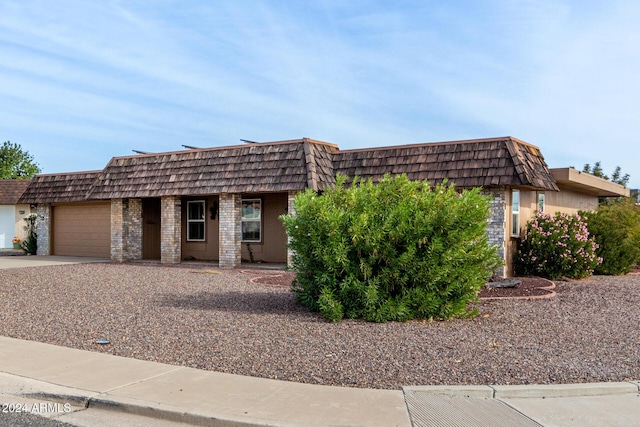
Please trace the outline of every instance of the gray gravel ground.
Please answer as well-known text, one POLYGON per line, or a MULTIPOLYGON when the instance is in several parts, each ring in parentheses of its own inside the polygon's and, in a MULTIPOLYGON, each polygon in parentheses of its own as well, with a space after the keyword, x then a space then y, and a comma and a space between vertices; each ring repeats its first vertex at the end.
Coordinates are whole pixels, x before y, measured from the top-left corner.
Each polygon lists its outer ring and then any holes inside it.
POLYGON ((194 266, 170 267, 142 265, 85 264, 0 270, 0 335, 160 362, 231 373, 318 384, 396 389, 403 385, 570 383, 640 379, 640 276, 595 277, 584 282, 558 283, 556 298, 529 301, 515 300, 484 301, 477 304, 481 315, 474 319, 448 321, 376 324, 348 320, 335 325, 298 305, 288 288, 249 282, 258 272, 225 271, 215 275, 212 270, 194 266), (104 347, 94 343, 97 338, 108 338, 112 343, 104 347))

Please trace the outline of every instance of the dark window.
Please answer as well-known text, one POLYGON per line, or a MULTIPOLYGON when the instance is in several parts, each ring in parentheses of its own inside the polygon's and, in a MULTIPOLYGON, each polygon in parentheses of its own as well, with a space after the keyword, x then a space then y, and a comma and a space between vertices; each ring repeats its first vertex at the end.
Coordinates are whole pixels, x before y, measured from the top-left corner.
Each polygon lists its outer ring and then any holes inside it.
POLYGON ((205 241, 205 200, 200 201, 187 201, 187 241, 205 241))
POLYGON ((242 199, 242 241, 247 242, 261 242, 261 199, 242 199))

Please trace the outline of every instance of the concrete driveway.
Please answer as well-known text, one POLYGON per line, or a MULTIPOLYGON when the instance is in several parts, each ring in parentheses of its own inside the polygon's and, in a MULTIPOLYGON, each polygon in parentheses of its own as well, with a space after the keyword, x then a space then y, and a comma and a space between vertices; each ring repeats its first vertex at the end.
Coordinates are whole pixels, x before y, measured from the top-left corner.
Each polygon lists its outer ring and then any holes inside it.
POLYGON ((106 258, 81 257, 61 256, 0 256, 0 269, 5 269, 29 267, 35 267, 53 265, 76 264, 85 263, 106 262, 110 262, 110 259, 106 258))

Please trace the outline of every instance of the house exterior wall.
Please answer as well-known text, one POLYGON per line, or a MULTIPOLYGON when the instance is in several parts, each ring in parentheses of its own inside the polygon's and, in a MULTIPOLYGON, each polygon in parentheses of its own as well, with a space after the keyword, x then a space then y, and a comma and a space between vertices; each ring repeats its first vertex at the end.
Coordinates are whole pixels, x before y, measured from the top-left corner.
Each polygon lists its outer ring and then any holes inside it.
POLYGON ((219 224, 219 266, 222 268, 235 268, 240 266, 241 262, 241 194, 222 194, 219 198, 219 213, 220 217, 219 224))
MULTIPOLYGON (((287 260, 287 235, 279 216, 286 213, 288 201, 287 193, 274 193, 270 194, 250 195, 244 195, 243 198, 259 198, 262 202, 262 237, 261 242, 250 243, 253 259, 255 262, 285 263, 287 260)), ((249 253, 247 243, 242 243, 241 248, 241 260, 250 261, 251 257, 249 253)))
POLYGON ((124 203, 123 199, 112 199, 111 202, 110 230, 111 230, 111 241, 110 246, 111 260, 115 262, 124 262, 125 260, 124 248, 125 222, 124 203))
POLYGON ((51 255, 51 204, 45 203, 43 204, 38 204, 36 212, 38 217, 36 234, 37 236, 37 255, 51 255))
MULTIPOLYGON (((288 192, 287 197, 287 212, 295 215, 296 211, 294 201, 295 203, 295 198, 298 192, 288 192)), ((291 238, 287 237, 287 264, 290 268, 292 266, 294 251, 288 246, 291 238)))
POLYGON ((507 271, 509 266, 505 257, 506 253, 506 191, 497 189, 492 191, 485 191, 485 193, 491 197, 490 203, 490 215, 487 227, 488 242, 498 248, 498 254, 504 262, 504 265, 494 272, 494 276, 504 277, 507 271))
POLYGON ((30 205, 26 204, 20 204, 15 206, 15 231, 14 236, 19 238, 23 240, 27 237, 27 233, 25 229, 26 223, 23 219, 28 216, 32 213, 30 205))
POLYGON ((25 229, 26 223, 23 219, 31 214, 30 204, 20 204, 18 205, 0 205, 0 248, 13 248, 13 238, 17 237, 22 241, 28 236, 25 229))
POLYGON ((174 196, 161 197, 161 263, 166 264, 174 264, 181 262, 181 198, 174 196))
POLYGON ((196 197, 186 197, 182 199, 182 255, 182 260, 188 260, 219 261, 219 221, 220 217, 219 196, 198 196, 196 197), (189 201, 198 201, 205 200, 205 241, 189 241, 187 230, 187 207, 189 201))
POLYGON ((545 192, 546 211, 551 214, 558 212, 569 214, 574 214, 581 210, 590 211, 596 210, 598 206, 598 196, 582 193, 561 187, 559 192, 545 192))
MULTIPOLYGON (((513 259, 516 253, 521 234, 525 227, 527 222, 534 216, 537 209, 537 191, 524 188, 512 187, 508 187, 505 196, 506 201, 505 212, 506 219, 505 224, 505 232, 506 240, 504 260, 505 260, 505 266, 504 277, 510 277, 514 276, 513 259), (513 190, 519 191, 520 196, 519 226, 520 232, 517 236, 512 235, 513 221, 513 190)), ((545 195, 550 193, 546 191, 545 195)))
POLYGON ((125 255, 127 260, 138 260, 142 258, 142 199, 125 199, 128 205, 125 214, 126 226, 127 226, 125 238, 125 255))

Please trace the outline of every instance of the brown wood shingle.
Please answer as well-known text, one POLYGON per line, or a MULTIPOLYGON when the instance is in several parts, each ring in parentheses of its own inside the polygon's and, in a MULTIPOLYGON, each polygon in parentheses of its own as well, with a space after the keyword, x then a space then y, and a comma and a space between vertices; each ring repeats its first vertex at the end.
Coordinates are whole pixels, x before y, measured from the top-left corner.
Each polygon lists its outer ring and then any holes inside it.
POLYGON ((338 149, 334 145, 306 139, 299 140, 195 150, 115 158, 111 160, 88 196, 95 199, 154 197, 177 195, 296 191, 308 188, 320 189, 332 184, 333 178, 331 152, 338 149))
POLYGON ((13 205, 17 204, 20 198, 29 185, 31 181, 30 179, 2 179, 0 182, 0 205, 13 205))
POLYGON ((520 186, 557 191, 557 187, 538 148, 511 137, 340 151, 334 145, 306 138, 272 143, 254 143, 242 145, 113 158, 102 171, 97 171, 36 176, 19 201, 26 203, 43 203, 171 196, 296 191, 310 188, 317 190, 333 186, 337 174, 378 181, 386 174, 406 174, 411 180, 427 180, 434 184, 447 180, 461 187, 492 186, 520 186))
POLYGON ((89 171, 85 172, 81 172, 54 174, 36 175, 31 182, 20 198, 18 203, 42 203, 65 202, 75 202, 87 200, 89 191, 95 183, 101 171, 89 171))
POLYGON ((334 153, 333 171, 352 177, 357 175, 365 179, 379 180, 387 173, 393 175, 404 173, 412 180, 427 180, 433 184, 438 184, 445 179, 461 187, 492 186, 500 186, 511 185, 558 191, 557 186, 548 169, 540 150, 536 147, 511 137, 500 138, 411 145, 403 147, 386 147, 371 149, 341 151, 334 153), (408 166, 419 164, 418 168, 408 166), (375 165, 371 159, 376 159, 375 165))

